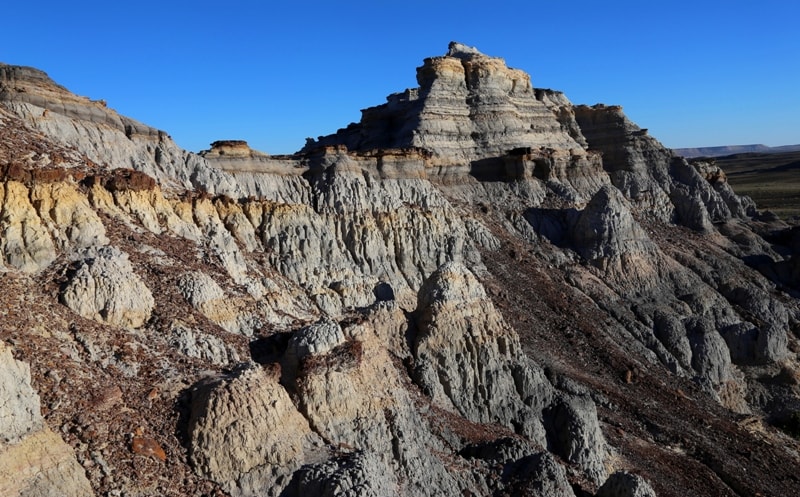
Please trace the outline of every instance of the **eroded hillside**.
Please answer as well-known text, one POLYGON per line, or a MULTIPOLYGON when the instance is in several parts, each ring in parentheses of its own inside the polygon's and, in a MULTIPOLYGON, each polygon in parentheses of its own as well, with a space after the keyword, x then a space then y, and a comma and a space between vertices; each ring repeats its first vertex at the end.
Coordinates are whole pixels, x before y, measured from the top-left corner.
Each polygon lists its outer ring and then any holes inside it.
POLYGON ((2 266, 0 384, 0 476, 0 495, 100 495, 517 495, 578 496, 791 495, 798 492, 798 415, 798 267, 794 227, 760 215, 751 200, 735 195, 716 164, 679 158, 626 118, 619 106, 573 106, 561 92, 533 88, 527 74, 455 42, 445 56, 428 58, 418 70, 419 87, 389 96, 385 104, 363 111, 362 121, 311 143, 293 156, 268 156, 237 141, 221 141, 199 155, 180 150, 167 134, 118 115, 104 103, 73 95, 35 69, 0 65, 0 262, 2 266))

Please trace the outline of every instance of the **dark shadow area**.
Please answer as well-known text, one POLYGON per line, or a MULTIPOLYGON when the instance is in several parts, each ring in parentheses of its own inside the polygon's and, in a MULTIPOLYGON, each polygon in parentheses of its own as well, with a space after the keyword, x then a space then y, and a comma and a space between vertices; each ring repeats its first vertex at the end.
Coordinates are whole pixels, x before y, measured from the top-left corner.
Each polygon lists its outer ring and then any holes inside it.
POLYGON ((190 444, 189 428, 189 424, 191 416, 191 405, 192 387, 188 387, 180 391, 173 405, 173 409, 177 416, 177 420, 175 426, 175 435, 182 446, 188 448, 190 444))
POLYGON ((502 157, 493 157, 472 161, 470 164, 470 175, 482 182, 507 182, 513 180, 507 175, 505 159, 502 157))
POLYGON ((373 289, 373 293, 376 298, 377 302, 386 302, 395 300, 395 295, 391 285, 385 282, 379 282, 373 289))
POLYGON ((249 347, 251 359, 257 363, 264 365, 278 362, 284 354, 288 346, 289 341, 293 333, 291 332, 278 332, 271 335, 256 338, 249 343, 249 347))
POLYGON ((546 239, 556 246, 564 248, 569 246, 571 242, 570 237, 570 227, 574 225, 577 221, 580 211, 574 208, 561 209, 545 208, 530 208, 523 211, 523 216, 538 235, 546 239))

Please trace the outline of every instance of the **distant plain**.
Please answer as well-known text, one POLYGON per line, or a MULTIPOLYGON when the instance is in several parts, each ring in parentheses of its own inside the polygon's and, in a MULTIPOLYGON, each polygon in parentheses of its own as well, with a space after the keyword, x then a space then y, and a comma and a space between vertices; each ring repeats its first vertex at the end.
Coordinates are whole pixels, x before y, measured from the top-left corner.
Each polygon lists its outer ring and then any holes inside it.
POLYGON ((715 158, 716 162, 726 174, 730 184, 738 194, 748 195, 755 201, 759 210, 770 210, 783 219, 788 219, 794 217, 800 217, 800 151, 780 153, 751 153, 737 154, 715 158))

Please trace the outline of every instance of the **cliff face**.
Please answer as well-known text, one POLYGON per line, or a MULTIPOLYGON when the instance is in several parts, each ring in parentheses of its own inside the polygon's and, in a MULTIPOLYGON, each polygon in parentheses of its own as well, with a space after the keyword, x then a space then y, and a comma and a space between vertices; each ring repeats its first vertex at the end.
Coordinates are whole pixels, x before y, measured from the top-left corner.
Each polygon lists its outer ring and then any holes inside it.
POLYGON ((390 96, 387 103, 364 111, 362 121, 308 145, 296 155, 275 157, 251 150, 243 141, 220 141, 198 156, 178 149, 166 134, 119 115, 102 103, 73 95, 38 70, 0 65, 0 276, 3 280, 0 376, 0 419, 7 437, 0 442, 0 462, 36 450, 24 471, 56 477, 0 480, 0 494, 33 494, 102 495, 653 495, 792 495, 800 488, 792 469, 799 445, 788 435, 800 411, 797 280, 774 269, 797 264, 790 226, 761 219, 750 200, 735 195, 716 165, 676 157, 612 106, 574 106, 559 92, 532 88, 529 75, 455 42, 445 56, 426 59, 418 71, 419 88, 390 96), (50 454, 27 445, 33 437, 50 437, 50 454))

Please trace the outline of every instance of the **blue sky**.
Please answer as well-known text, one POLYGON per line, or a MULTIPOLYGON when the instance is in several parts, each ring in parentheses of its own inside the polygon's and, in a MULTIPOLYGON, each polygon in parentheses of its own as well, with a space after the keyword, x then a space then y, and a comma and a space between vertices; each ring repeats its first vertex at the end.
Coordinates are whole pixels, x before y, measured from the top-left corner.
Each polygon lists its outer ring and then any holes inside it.
POLYGON ((800 143, 800 7, 795 0, 661 2, 635 1, 487 1, 321 2, 208 1, 62 2, 13 1, 4 6, 0 62, 38 67, 75 93, 106 101, 115 110, 170 133, 180 146, 197 152, 216 139, 245 139, 255 148, 270 153, 290 153, 302 147, 306 137, 328 134, 360 118, 360 109, 385 102, 385 95, 416 86, 415 71, 425 57, 444 54, 451 39, 468 44, 531 74, 534 86, 562 90, 573 103, 622 104, 628 116, 670 148, 757 143, 776 145, 800 143))

